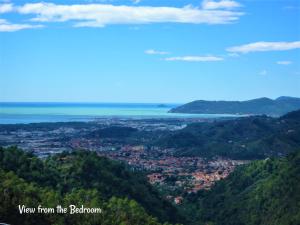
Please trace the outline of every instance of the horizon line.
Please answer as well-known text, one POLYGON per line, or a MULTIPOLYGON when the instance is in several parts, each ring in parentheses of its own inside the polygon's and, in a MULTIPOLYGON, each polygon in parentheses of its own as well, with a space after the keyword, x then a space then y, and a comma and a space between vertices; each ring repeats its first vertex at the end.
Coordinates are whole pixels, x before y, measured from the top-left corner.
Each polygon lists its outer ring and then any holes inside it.
POLYGON ((246 101, 258 99, 267 98, 273 100, 275 100, 282 97, 295 98, 300 98, 300 96, 298 97, 292 96, 282 95, 275 98, 267 97, 260 97, 250 98, 243 100, 229 100, 221 99, 215 100, 217 99, 211 100, 206 100, 202 98, 200 98, 192 100, 185 101, 184 103, 182 102, 120 102, 96 101, 6 101, 0 100, 0 103, 28 103, 26 104, 34 103, 38 103, 57 104, 183 104, 190 103, 190 102, 202 100, 203 101, 246 101))

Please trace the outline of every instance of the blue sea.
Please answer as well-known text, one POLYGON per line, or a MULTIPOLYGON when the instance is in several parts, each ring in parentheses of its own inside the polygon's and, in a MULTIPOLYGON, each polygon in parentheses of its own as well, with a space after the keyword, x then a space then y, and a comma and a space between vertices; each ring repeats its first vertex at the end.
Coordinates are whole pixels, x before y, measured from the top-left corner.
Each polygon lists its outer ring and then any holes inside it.
POLYGON ((0 105, 0 124, 36 123, 39 122, 59 122, 82 121, 91 121, 96 120, 99 118, 131 118, 135 119, 158 118, 212 118, 228 116, 235 116, 233 115, 205 114, 191 114, 167 113, 170 109, 180 105, 181 104, 173 104, 165 103, 167 104, 155 103, 39 103, 22 103, 2 102, 0 105))

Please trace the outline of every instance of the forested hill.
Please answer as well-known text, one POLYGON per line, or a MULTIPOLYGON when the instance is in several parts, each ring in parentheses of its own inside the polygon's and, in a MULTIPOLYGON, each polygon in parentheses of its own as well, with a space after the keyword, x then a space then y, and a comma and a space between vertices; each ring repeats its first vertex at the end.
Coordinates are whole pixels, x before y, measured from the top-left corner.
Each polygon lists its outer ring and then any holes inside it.
POLYGON ((5 222, 11 224, 105 224, 122 224, 126 225, 133 224, 159 224, 159 222, 185 222, 179 214, 177 210, 169 203, 161 198, 158 193, 147 181, 143 173, 138 172, 134 172, 122 164, 96 155, 96 153, 85 151, 76 151, 72 153, 64 153, 49 158, 43 161, 32 155, 24 152, 15 148, 10 148, 6 149, 0 148, 0 222, 5 222), (92 216, 79 214, 75 215, 40 214, 20 215, 17 207, 20 204, 24 204, 29 207, 37 207, 39 204, 45 207, 56 207, 56 205, 63 205, 67 206, 71 204, 102 208, 104 214, 92 216))
POLYGON ((296 110, 300 109, 300 98, 288 97, 280 97, 274 100, 267 98, 261 98, 245 101, 211 101, 199 100, 188 103, 172 109, 169 111, 172 113, 180 113, 203 114, 242 114, 261 115, 263 114, 273 116, 280 116, 286 113, 296 110))
POLYGON ((194 219, 194 224, 229 225, 293 225, 300 224, 300 151, 297 151, 284 158, 270 159, 256 161, 238 168, 227 178, 219 182, 209 191, 200 191, 198 194, 189 196, 184 205, 187 215, 194 219))
POLYGON ((264 116, 254 116, 236 119, 232 120, 190 124, 186 128, 166 135, 160 138, 157 144, 166 147, 174 148, 177 156, 199 156, 212 157, 217 155, 227 157, 238 159, 262 159, 271 156, 281 156, 300 148, 300 110, 286 114, 279 118, 275 118, 264 116))

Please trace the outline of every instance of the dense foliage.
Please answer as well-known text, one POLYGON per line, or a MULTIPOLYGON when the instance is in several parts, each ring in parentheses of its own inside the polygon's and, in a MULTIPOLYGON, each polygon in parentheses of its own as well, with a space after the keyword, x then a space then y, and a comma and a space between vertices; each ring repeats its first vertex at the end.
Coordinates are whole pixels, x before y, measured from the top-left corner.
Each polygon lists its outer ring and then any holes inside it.
MULTIPOLYGON (((158 133, 162 136, 158 141, 152 139, 152 135, 129 128, 112 127, 112 128, 95 127, 93 135, 98 138, 105 137, 111 139, 147 139, 146 143, 152 143, 176 149, 175 154, 188 156, 195 155, 212 157, 218 155, 241 159, 251 159, 264 158, 262 160, 238 167, 229 177, 216 183, 210 191, 203 190, 195 194, 185 194, 184 203, 176 208, 161 197, 157 190, 148 183, 145 176, 142 172, 135 171, 124 164, 98 156, 95 152, 83 151, 66 152, 42 160, 31 154, 12 147, 5 149, 0 147, 0 222, 5 222, 11 224, 63 224, 144 225, 157 225, 165 222, 198 225, 278 225, 289 225, 300 224, 300 150, 300 110, 286 114, 279 118, 272 118, 265 116, 255 116, 231 120, 190 124, 184 129, 172 132, 158 133), (101 208, 104 213, 91 215, 87 214, 20 214, 17 207, 23 204, 29 207, 55 207, 59 205, 66 207, 71 204, 80 206, 101 208), (269 156, 281 156, 277 158, 265 158, 269 156)), ((171 177, 165 180, 167 184, 176 181, 171 177)), ((160 193, 170 194, 165 189, 160 193)), ((86 126, 76 122, 76 126, 86 126)), ((32 125, 43 129, 41 125, 32 125)))
POLYGON ((218 121, 210 123, 200 123, 190 124, 185 128, 167 135, 159 140, 158 144, 167 147, 172 147, 176 149, 176 155, 183 156, 216 156, 216 155, 240 159, 262 159, 271 156, 281 156, 300 148, 300 110, 287 114, 282 117, 277 119, 264 116, 256 116, 248 117, 232 120, 222 121, 218 121))
POLYGON ((274 100, 267 98, 261 98, 245 101, 211 101, 199 100, 188 103, 175 108, 169 111, 175 113, 183 113, 216 114, 250 114, 259 115, 263 114, 273 116, 280 116, 286 113, 296 110, 300 110, 300 98, 288 97, 280 97, 274 100))
POLYGON ((272 159, 267 159, 253 162, 248 165, 245 165, 237 169, 226 179, 219 182, 209 191, 201 191, 194 195, 189 195, 186 201, 185 207, 186 213, 191 215, 195 224, 237 225, 253 225, 258 224, 279 225, 291 225, 300 224, 300 150, 284 158, 272 159))
POLYGON ((0 158, 1 202, 7 202, 0 205, 0 219, 9 223, 16 224, 20 224, 19 219, 26 222, 28 224, 32 224, 32 220, 37 222, 35 224, 50 224, 54 221, 59 224, 99 224, 99 220, 103 224, 158 224, 156 217, 162 222, 167 221, 175 223, 183 220, 174 207, 169 203, 161 198, 158 193, 150 185, 142 173, 131 171, 124 165, 96 155, 96 153, 81 151, 60 154, 43 161, 30 154, 24 152, 15 148, 4 149, 0 147, 0 158), (66 206, 70 201, 80 205, 101 207, 105 213, 95 217, 86 218, 81 216, 76 217, 68 215, 64 216, 54 215, 47 215, 37 214, 33 216, 20 216, 17 207, 18 204, 25 204, 29 206, 36 207, 40 204, 44 206, 53 207, 60 204, 63 202, 66 206), (120 223, 116 222, 118 217, 120 223), (44 222, 39 223, 39 219, 44 222))

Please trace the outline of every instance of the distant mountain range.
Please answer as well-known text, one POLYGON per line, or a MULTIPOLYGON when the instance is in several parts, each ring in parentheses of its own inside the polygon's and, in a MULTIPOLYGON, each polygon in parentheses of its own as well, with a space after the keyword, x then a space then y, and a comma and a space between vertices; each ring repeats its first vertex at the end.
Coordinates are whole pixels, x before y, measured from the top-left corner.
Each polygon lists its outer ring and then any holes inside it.
POLYGON ((271 116, 280 116, 292 111, 300 109, 300 98, 282 96, 274 100, 265 97, 251 100, 243 101, 211 101, 199 100, 188 103, 172 109, 168 112, 173 113, 179 113, 202 114, 242 114, 261 115, 263 114, 271 116))

